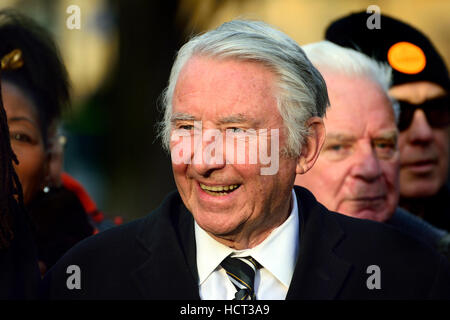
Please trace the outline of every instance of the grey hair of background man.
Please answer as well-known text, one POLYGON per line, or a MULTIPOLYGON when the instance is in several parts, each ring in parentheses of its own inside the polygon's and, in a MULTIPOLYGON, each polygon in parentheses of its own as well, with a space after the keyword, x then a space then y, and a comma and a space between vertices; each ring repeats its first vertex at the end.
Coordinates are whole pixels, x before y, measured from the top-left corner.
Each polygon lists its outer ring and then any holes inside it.
POLYGON ((279 112, 283 119, 287 137, 287 145, 284 151, 290 156, 300 156, 301 148, 308 133, 305 124, 308 119, 315 116, 323 117, 329 104, 328 96, 325 82, 318 70, 313 66, 297 43, 285 34, 263 22, 246 20, 234 20, 223 24, 216 29, 194 37, 187 42, 179 51, 172 68, 168 86, 162 94, 162 105, 164 113, 164 119, 160 124, 159 133, 165 149, 169 151, 171 132, 172 100, 176 84, 180 71, 189 59, 194 56, 203 56, 218 59, 233 59, 260 63, 273 72, 277 79, 277 104, 279 112))
POLYGON ((322 72, 332 72, 339 75, 344 75, 354 77, 364 77, 369 79, 378 84, 388 97, 391 102, 394 112, 396 121, 398 121, 400 110, 398 103, 388 95, 388 91, 391 85, 392 79, 392 70, 387 64, 377 61, 362 53, 352 49, 342 47, 326 40, 302 46, 302 48, 314 66, 322 72))

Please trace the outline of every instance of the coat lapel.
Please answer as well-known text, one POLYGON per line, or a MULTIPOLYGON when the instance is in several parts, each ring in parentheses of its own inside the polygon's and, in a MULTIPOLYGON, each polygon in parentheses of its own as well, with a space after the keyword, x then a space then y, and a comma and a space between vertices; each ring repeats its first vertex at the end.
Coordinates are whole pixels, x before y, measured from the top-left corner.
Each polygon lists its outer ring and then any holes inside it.
MULTIPOLYGON (((136 242, 141 255, 140 264, 132 274, 132 279, 140 294, 142 299, 177 299, 196 300, 200 299, 199 294, 196 260, 194 228, 192 216, 184 206, 177 194, 172 194, 164 202, 160 208, 156 211, 143 223, 136 242)), ((332 299, 336 297, 351 269, 351 264, 335 255, 333 251, 345 235, 330 213, 316 201, 313 195, 306 189, 295 187, 298 203, 301 224, 299 256, 288 293, 286 299, 292 300, 303 299, 332 299)))
POLYGON ((144 262, 138 266, 132 275, 133 281, 137 287, 143 299, 184 299, 189 300, 200 299, 198 286, 195 250, 195 242, 193 220, 192 216, 182 204, 178 195, 172 194, 163 204, 143 225, 137 237, 136 243, 142 255, 144 262))
POLYGON ((298 203, 301 225, 299 255, 291 283, 286 299, 292 300, 305 299, 312 299, 323 300, 336 298, 345 281, 345 280, 351 269, 351 264, 335 255, 333 250, 343 238, 345 234, 337 223, 333 218, 331 213, 316 201, 314 197, 310 192, 303 188, 295 187, 298 203))

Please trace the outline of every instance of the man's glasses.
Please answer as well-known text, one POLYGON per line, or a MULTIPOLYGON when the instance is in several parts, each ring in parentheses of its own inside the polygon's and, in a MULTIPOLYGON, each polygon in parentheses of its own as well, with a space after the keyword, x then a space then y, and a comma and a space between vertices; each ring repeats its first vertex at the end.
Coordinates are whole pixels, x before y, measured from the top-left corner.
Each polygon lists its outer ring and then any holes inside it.
POLYGON ((398 126, 399 131, 403 131, 409 128, 413 119, 416 109, 422 109, 426 116, 427 121, 430 126, 434 128, 442 128, 448 126, 450 123, 450 96, 445 96, 429 100, 428 100, 421 104, 411 104, 404 101, 399 100, 398 102, 400 106, 400 115, 399 119, 398 126))

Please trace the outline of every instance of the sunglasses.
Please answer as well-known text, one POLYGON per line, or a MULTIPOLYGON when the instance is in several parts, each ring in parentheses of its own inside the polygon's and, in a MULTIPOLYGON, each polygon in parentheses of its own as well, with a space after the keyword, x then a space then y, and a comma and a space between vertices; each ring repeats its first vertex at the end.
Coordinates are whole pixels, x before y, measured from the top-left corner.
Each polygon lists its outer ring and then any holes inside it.
POLYGON ((398 102, 400 106, 400 115, 399 119, 398 126, 399 131, 403 131, 409 128, 413 119, 416 109, 422 109, 426 116, 427 121, 429 125, 433 128, 442 128, 448 126, 450 123, 450 96, 444 96, 434 99, 428 100, 421 104, 411 104, 404 101, 399 100, 398 102))

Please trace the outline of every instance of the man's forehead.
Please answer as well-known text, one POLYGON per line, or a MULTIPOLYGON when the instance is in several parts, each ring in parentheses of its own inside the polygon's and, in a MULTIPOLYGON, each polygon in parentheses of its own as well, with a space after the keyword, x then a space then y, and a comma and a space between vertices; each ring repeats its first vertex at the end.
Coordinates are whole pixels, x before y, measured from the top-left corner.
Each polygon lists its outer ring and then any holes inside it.
POLYGON ((332 72, 325 72, 324 75, 330 95, 330 106, 324 119, 327 135, 343 135, 356 137, 371 136, 377 136, 386 132, 394 132, 396 128, 395 116, 392 104, 387 94, 379 84, 365 76, 353 77, 332 72))
POLYGON ((216 60, 209 58, 197 57, 191 59, 183 69, 177 82, 172 102, 174 114, 179 113, 191 114, 198 118, 203 117, 209 118, 214 117, 217 121, 228 122, 243 122, 243 118, 250 118, 267 117, 267 114, 273 114, 277 112, 277 102, 274 85, 274 75, 263 66, 255 63, 235 60, 216 60))
POLYGON ((388 105, 387 106, 379 105, 375 107, 366 108, 363 106, 354 105, 348 108, 344 105, 339 107, 331 105, 331 106, 324 119, 324 123, 328 134, 329 133, 352 134, 356 136, 361 135, 366 133, 375 134, 382 132, 390 132, 396 130, 396 125, 394 112, 392 107, 388 105))
POLYGON ((235 91, 241 87, 250 87, 256 90, 261 89, 264 94, 273 87, 275 76, 269 69, 260 63, 249 61, 238 60, 233 58, 221 59, 212 57, 194 56, 188 60, 182 68, 178 77, 175 89, 179 95, 191 92, 199 91, 204 91, 221 87, 225 90, 228 88, 235 91))
POLYGON ((352 74, 350 71, 349 74, 339 71, 331 71, 326 69, 321 71, 326 83, 328 91, 331 96, 339 97, 342 99, 351 99, 360 94, 366 95, 370 94, 388 99, 388 93, 382 88, 381 84, 369 75, 363 74, 352 74))

